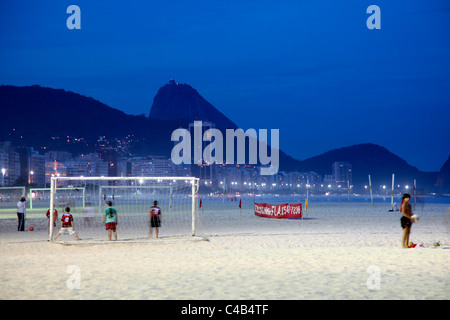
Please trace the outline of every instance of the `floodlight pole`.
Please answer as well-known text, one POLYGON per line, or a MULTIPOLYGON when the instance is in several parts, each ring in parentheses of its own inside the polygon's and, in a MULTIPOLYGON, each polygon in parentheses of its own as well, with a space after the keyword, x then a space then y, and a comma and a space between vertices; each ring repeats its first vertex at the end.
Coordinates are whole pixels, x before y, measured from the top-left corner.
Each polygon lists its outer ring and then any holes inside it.
POLYGON ((391 203, 392 211, 395 211, 394 200, 394 184, 395 174, 392 174, 392 182, 391 197, 391 203))
POLYGON ((1 169, 2 175, 2 187, 4 187, 4 183, 6 171, 6 169, 4 168, 1 169))
POLYGON ((50 207, 49 226, 49 241, 52 241, 53 239, 53 234, 54 220, 54 216, 53 211, 54 213, 54 208, 55 200, 54 202, 55 192, 55 185, 56 179, 55 181, 52 177, 51 179, 50 190, 50 207))
POLYGON ((196 178, 191 178, 190 183, 191 183, 191 187, 192 209, 191 207, 192 213, 192 236, 195 236, 195 226, 196 228, 195 221, 196 221, 195 217, 195 213, 197 209, 196 202, 196 197, 195 197, 199 189, 200 181, 200 179, 196 178))
POLYGON ((373 198, 372 187, 371 179, 371 175, 370 174, 368 175, 369 183, 370 194, 372 206, 374 206, 373 198))
POLYGON ((191 180, 191 188, 192 204, 191 208, 192 212, 192 236, 195 236, 195 213, 196 207, 195 190, 195 180, 191 180))

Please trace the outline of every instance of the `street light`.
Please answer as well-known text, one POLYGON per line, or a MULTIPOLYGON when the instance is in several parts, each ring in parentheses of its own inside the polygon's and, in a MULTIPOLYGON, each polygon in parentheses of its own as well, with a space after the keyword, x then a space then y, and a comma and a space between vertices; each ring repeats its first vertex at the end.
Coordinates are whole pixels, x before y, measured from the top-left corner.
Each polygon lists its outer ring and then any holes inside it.
POLYGON ((33 183, 33 179, 34 171, 31 171, 29 172, 30 176, 29 174, 29 179, 28 183, 30 184, 33 183))
POLYGON ((2 175, 2 187, 4 187, 4 179, 6 171, 6 169, 4 168, 1 169, 2 175))

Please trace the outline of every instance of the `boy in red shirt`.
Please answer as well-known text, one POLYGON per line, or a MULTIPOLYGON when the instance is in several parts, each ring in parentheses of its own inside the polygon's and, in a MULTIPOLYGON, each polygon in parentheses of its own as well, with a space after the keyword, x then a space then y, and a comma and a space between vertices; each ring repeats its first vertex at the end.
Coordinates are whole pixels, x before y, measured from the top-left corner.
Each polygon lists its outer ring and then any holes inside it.
POLYGON ((73 217, 70 213, 70 209, 71 208, 67 207, 65 208, 65 212, 63 215, 61 219, 61 228, 54 240, 56 240, 61 234, 66 232, 68 230, 69 234, 74 235, 79 241, 80 239, 79 238, 73 229, 74 229, 74 226, 73 217))
MULTIPOLYGON (((58 213, 56 209, 53 209, 53 226, 56 227, 56 223, 58 215, 58 213)), ((50 209, 48 209, 46 215, 46 216, 48 219, 48 231, 50 234, 50 209)))

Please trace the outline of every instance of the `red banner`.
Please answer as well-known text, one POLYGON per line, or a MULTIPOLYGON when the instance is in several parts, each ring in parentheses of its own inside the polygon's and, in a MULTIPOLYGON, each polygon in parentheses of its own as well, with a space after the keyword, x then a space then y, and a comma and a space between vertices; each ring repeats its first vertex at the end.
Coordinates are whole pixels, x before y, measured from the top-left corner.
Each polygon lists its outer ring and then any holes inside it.
POLYGON ((302 217, 302 207, 301 203, 295 204, 287 204, 289 203, 278 205, 272 205, 265 203, 255 203, 255 215, 257 216, 271 218, 284 219, 288 218, 295 219, 302 217))

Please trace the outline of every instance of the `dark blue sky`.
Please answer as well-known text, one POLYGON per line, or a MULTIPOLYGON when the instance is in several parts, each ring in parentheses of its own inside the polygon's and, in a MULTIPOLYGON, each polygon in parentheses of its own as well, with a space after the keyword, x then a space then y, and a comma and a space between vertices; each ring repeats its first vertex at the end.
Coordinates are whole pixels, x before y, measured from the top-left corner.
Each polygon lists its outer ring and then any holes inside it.
POLYGON ((305 159, 335 148, 369 142, 380 144, 423 171, 438 171, 450 153, 450 2, 445 0, 397 1, 329 0, 301 1, 229 0, 115 1, 57 0, 45 1, 7 0, 0 3, 0 84, 25 85, 39 85, 69 90, 92 97, 129 114, 148 114, 156 91, 171 79, 191 85, 206 99, 243 129, 280 129, 280 146, 287 153, 299 159, 305 159), (66 8, 73 3, 81 8, 81 30, 68 30, 66 8), (381 8, 381 30, 368 30, 366 8, 373 3, 381 8))

